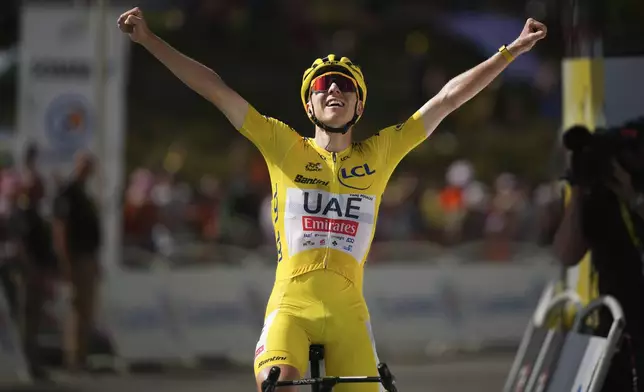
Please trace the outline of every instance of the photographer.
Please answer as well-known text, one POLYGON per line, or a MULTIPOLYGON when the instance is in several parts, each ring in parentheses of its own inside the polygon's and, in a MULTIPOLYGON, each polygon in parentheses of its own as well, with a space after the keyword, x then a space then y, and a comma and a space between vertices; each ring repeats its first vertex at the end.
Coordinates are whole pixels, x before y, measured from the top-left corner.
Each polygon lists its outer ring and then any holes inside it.
MULTIPOLYGON (((572 151, 570 173, 567 179, 571 187, 571 195, 555 234, 553 244, 555 253, 565 266, 575 266, 590 249, 593 264, 598 273, 599 294, 613 296, 621 305, 625 314, 626 328, 619 351, 615 354, 602 391, 644 391, 644 120, 638 120, 619 128, 603 130, 590 134, 586 128, 574 127, 564 134, 564 145, 572 151)), ((606 335, 613 320, 608 311, 599 314, 599 333, 606 335)))

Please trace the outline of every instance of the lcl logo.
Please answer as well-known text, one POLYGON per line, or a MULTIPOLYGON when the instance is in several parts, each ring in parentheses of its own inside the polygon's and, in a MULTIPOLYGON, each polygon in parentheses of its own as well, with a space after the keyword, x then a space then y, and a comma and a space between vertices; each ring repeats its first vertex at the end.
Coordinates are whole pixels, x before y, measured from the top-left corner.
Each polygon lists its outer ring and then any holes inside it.
POLYGON ((341 176, 343 179, 347 179, 355 177, 361 177, 368 176, 374 174, 377 170, 371 170, 366 162, 365 164, 351 168, 347 174, 347 168, 342 168, 340 171, 341 176))
POLYGON ((365 164, 356 166, 349 169, 345 168, 341 168, 338 174, 339 180, 341 184, 349 188, 360 190, 365 190, 369 188, 372 184, 372 182, 365 186, 358 186, 347 184, 344 180, 349 180, 364 177, 370 176, 376 172, 376 170, 372 170, 366 162, 365 164))

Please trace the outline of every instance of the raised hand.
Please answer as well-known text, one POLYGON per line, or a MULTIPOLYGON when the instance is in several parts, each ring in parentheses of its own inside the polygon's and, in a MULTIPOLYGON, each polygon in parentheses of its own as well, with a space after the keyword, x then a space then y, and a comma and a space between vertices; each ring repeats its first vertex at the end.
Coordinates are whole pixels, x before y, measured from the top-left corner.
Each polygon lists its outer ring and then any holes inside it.
POLYGON ((143 16, 143 12, 137 7, 122 14, 118 19, 117 24, 120 30, 128 34, 131 40, 138 43, 142 43, 146 39, 152 35, 143 16))
POLYGON ((513 51, 513 55, 517 56, 531 50, 537 42, 545 38, 547 34, 547 27, 542 23, 532 18, 528 18, 520 35, 512 44, 513 51))

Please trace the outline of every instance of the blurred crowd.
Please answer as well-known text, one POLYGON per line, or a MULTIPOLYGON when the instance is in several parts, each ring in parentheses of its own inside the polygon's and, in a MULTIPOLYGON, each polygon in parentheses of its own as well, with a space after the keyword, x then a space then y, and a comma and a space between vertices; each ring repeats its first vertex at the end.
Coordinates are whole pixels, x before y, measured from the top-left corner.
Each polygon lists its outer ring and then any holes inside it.
POLYGON ((25 355, 32 376, 39 379, 49 378, 43 366, 39 336, 52 320, 47 317, 46 305, 54 295, 54 287, 60 288, 58 296, 70 301, 62 336, 63 365, 70 371, 80 371, 86 368, 91 336, 94 328, 94 312, 100 269, 98 253, 102 240, 99 206, 89 191, 87 185, 93 173, 95 163, 92 154, 78 150, 70 175, 48 179, 41 171, 38 164, 39 148, 34 144, 27 146, 19 167, 5 167, 0 170, 0 286, 7 301, 11 315, 19 329, 25 355), (49 179, 54 183, 52 192, 47 192, 49 179))
MULTIPOLYGON (((480 259, 506 261, 512 258, 512 245, 519 242, 537 242, 540 213, 556 196, 556 184, 548 183, 531 184, 524 182, 512 173, 500 173, 489 186, 477 179, 472 164, 465 160, 458 160, 449 165, 442 182, 427 181, 418 171, 401 171, 394 175, 383 197, 374 241, 378 243, 395 242, 430 242, 443 247, 451 247, 474 242, 484 243, 480 259)), ((198 242, 228 244, 250 249, 273 247, 275 240, 271 216, 271 191, 266 168, 260 158, 255 157, 244 167, 248 168, 227 179, 205 174, 195 186, 166 170, 155 171, 145 168, 139 168, 130 173, 124 203, 124 229, 126 245, 139 247, 155 252, 170 252, 165 246, 179 242, 198 242)))

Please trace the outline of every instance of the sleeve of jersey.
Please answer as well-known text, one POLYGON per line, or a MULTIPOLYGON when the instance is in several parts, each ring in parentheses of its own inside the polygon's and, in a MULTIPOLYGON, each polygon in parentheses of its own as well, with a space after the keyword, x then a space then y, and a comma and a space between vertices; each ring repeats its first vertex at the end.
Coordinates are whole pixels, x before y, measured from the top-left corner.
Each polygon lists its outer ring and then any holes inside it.
POLYGON ((427 138, 427 134, 420 113, 417 112, 403 123, 383 129, 379 132, 377 138, 378 150, 384 157, 388 165, 396 165, 414 148, 427 138))
POLYGON ((250 105, 244 122, 239 131, 257 147, 267 161, 279 163, 284 157, 288 151, 299 138, 299 135, 289 126, 278 120, 261 114, 250 105))

